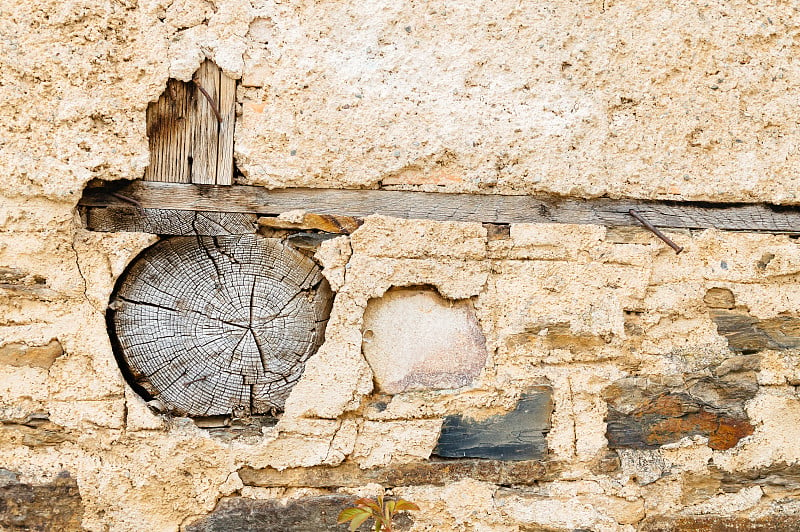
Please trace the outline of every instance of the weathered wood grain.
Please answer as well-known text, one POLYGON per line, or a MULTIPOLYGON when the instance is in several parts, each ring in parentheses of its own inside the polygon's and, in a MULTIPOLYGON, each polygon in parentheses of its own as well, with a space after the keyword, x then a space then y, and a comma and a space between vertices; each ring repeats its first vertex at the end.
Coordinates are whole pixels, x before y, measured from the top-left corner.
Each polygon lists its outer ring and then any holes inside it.
POLYGON ((233 185, 234 163, 233 155, 234 149, 234 135, 236 92, 236 80, 225 75, 222 71, 218 68, 219 106, 220 116, 223 121, 219 124, 218 145, 218 152, 216 166, 216 185, 233 185))
POLYGON ((235 118, 235 93, 236 81, 228 77, 211 61, 204 61, 191 83, 187 83, 173 79, 169 80, 165 91, 157 101, 149 106, 147 112, 147 131, 151 156, 149 165, 145 171, 144 180, 153 182, 192 183, 230 185, 233 181, 233 134, 235 118))
POLYGON ((88 230, 103 232, 141 232, 162 235, 173 235, 188 236, 192 235, 211 236, 236 235, 256 233, 256 215, 246 213, 229 213, 194 211, 183 211, 171 209, 139 209, 133 206, 86 209, 84 222, 88 230))
POLYGON ((137 383, 174 414, 203 416, 228 414, 241 415, 264 413, 281 409, 290 390, 301 375, 305 362, 322 342, 331 302, 330 290, 318 267, 311 259, 278 240, 245 235, 225 237, 175 237, 162 240, 139 256, 125 274, 112 300, 109 316, 120 357, 137 383))
MULTIPOLYGON (((591 199, 587 200, 546 197, 458 194, 376 190, 290 189, 269 190, 252 186, 233 186, 227 187, 145 182, 134 182, 119 191, 141 203, 146 208, 254 213, 261 215, 275 215, 298 209, 320 215, 346 216, 358 218, 379 214, 401 218, 505 224, 510 223, 552 223, 593 224, 611 226, 635 226, 640 225, 628 212, 634 208, 654 226, 664 228, 703 229, 714 228, 722 230, 779 233, 800 233, 800 207, 786 207, 767 204, 716 204, 693 202, 664 202, 636 200, 591 199)), ((88 190, 80 204, 91 207, 123 205, 124 201, 98 189, 88 190)))
POLYGON ((150 156, 150 165, 145 169, 144 180, 149 181, 180 183, 191 183, 193 131, 190 125, 190 117, 194 115, 194 109, 196 101, 192 88, 185 83, 170 79, 165 90, 157 102, 148 105, 146 117, 150 156))

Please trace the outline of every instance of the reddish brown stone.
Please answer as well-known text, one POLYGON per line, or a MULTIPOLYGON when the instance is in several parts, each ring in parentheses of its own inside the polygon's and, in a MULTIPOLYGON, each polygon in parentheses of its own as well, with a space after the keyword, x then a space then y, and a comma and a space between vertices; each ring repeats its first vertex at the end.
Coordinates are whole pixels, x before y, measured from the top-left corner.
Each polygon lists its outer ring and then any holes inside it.
POLYGON ((648 443, 660 445, 675 441, 675 434, 695 434, 704 435, 709 438, 709 447, 716 450, 724 450, 734 447, 740 439, 753 433, 753 427, 749 422, 714 414, 703 409, 698 412, 684 415, 676 414, 681 417, 671 417, 652 424, 647 439, 648 443))
POLYGON ((744 402, 754 396, 758 388, 752 370, 743 373, 727 372, 721 377, 705 377, 680 385, 668 387, 647 378, 623 378, 605 390, 604 397, 608 401, 607 426, 607 438, 611 448, 653 449, 662 445, 675 442, 686 436, 698 435, 708 437, 708 444, 712 449, 721 450, 732 448, 744 437, 753 433, 753 428, 744 410, 744 402))

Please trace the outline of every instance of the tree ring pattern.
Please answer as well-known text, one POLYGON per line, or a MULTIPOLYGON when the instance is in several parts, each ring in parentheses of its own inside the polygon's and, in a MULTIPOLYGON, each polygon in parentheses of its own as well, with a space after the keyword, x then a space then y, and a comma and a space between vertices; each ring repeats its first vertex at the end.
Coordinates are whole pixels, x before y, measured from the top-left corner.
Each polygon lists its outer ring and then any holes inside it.
POLYGON ((288 394, 301 375, 306 361, 322 343, 332 300, 330 289, 319 268, 312 259, 280 240, 251 235, 210 237, 172 237, 160 241, 140 254, 121 277, 109 308, 109 326, 120 363, 134 386, 162 403, 169 413, 192 416, 264 414, 282 410, 288 394))

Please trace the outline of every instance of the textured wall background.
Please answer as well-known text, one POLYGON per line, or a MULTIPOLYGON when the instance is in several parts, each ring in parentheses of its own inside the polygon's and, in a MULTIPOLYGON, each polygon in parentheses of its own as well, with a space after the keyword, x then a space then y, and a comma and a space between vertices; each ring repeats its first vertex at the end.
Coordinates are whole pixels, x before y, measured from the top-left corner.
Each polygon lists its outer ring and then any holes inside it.
POLYGON ((792 2, 496 1, 459 6, 444 2, 342 2, 7 0, 0 5, 0 411, 0 523, 51 523, 53 529, 132 530, 220 529, 242 515, 268 519, 342 508, 342 495, 376 493, 382 485, 420 504, 411 530, 725 530, 800 529, 798 327, 800 251, 794 238, 709 231, 671 235, 687 249, 679 257, 647 232, 588 226, 513 225, 507 233, 469 224, 371 218, 354 234, 329 241, 316 254, 337 294, 325 344, 309 364, 278 425, 235 437, 198 428, 189 420, 157 416, 124 384, 109 344, 103 313, 115 280, 133 257, 155 239, 150 235, 83 231, 74 207, 89 179, 140 179, 148 162, 144 112, 172 77, 188 80, 206 56, 241 80, 235 156, 244 183, 272 186, 373 187, 485 193, 548 192, 569 195, 798 203, 798 9, 792 2), (466 387, 410 389, 387 395, 362 354, 363 313, 403 286, 428 286, 446 314, 448 298, 474 310, 487 350, 456 353, 469 369, 472 354, 486 357, 466 387), (444 473, 430 460, 444 423, 501 427, 503 416, 518 416, 533 392, 549 426, 541 458, 509 469, 511 461, 469 461, 444 473), (55 497, 64 503, 47 514, 32 505, 55 497), (734 334, 745 326, 754 338, 745 342, 734 334))

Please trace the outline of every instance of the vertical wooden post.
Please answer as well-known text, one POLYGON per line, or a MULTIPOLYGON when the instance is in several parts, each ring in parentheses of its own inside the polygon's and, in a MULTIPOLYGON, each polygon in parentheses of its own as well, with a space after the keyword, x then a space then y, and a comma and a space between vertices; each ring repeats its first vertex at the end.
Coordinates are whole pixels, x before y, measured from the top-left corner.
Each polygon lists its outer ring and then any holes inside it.
POLYGON ((212 61, 204 61, 191 83, 187 83, 176 80, 169 80, 165 91, 157 102, 150 105, 147 112, 147 131, 151 156, 150 164, 145 172, 144 181, 229 185, 233 184, 233 136, 235 117, 235 99, 236 81, 225 75, 212 61))

